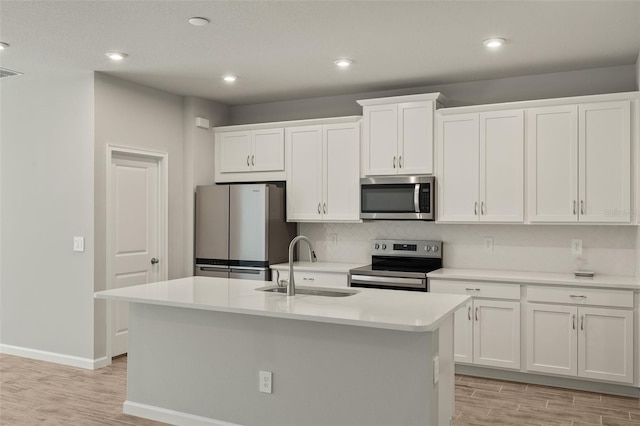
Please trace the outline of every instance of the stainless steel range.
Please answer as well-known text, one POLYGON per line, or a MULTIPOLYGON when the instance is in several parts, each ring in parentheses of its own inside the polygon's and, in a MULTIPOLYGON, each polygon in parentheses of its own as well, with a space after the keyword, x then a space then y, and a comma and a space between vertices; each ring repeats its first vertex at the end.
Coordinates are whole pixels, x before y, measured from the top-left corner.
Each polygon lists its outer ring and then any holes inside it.
POLYGON ((349 286, 356 287, 417 291, 429 292, 427 273, 442 268, 442 241, 425 241, 373 240, 371 244, 372 264, 367 266, 353 269, 349 271, 349 286))

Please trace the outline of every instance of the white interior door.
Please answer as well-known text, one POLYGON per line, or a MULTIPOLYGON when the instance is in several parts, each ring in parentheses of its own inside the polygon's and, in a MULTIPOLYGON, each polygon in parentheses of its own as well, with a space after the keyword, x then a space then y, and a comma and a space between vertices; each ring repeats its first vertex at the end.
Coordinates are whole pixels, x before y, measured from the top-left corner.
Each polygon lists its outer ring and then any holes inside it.
MULTIPOLYGON (((111 232, 110 239, 111 273, 109 279, 109 288, 113 289, 159 281, 161 268, 158 262, 167 261, 160 257, 159 237, 160 231, 159 220, 160 202, 159 183, 159 168, 157 159, 149 159, 142 157, 113 154, 111 162, 110 211, 108 212, 111 232)), ((124 302, 112 302, 111 356, 116 356, 127 352, 128 324, 128 304, 124 302)))

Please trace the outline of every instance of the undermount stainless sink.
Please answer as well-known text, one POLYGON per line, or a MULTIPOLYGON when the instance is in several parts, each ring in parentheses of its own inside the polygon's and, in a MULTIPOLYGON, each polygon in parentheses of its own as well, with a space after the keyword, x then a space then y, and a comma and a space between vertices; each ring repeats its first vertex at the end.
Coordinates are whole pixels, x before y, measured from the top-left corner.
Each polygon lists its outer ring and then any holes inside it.
MULTIPOLYGON (((345 297, 353 295, 359 292, 356 290, 351 290, 333 289, 329 290, 309 287, 298 286, 296 289, 296 294, 303 295, 308 295, 330 297, 345 297)), ((287 295, 287 287, 273 286, 266 287, 258 288, 256 290, 265 292, 283 294, 287 295)))

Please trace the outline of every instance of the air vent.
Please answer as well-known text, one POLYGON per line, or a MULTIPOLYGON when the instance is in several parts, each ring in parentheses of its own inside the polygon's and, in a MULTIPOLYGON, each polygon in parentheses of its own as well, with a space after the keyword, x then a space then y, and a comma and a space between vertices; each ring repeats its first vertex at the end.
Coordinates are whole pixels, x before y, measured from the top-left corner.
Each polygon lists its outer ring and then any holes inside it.
POLYGON ((22 75, 23 73, 15 71, 0 67, 0 78, 2 78, 16 76, 22 75))

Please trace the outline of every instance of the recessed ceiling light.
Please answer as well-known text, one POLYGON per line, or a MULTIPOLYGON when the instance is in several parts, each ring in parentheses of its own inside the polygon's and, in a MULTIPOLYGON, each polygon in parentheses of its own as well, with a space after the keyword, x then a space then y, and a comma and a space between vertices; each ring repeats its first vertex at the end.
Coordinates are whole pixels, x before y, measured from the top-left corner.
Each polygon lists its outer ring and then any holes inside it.
POLYGON ((192 25, 197 26, 202 26, 206 25, 210 22, 207 18, 201 17, 191 17, 193 18, 189 18, 188 22, 192 25))
POLYGON ((2 42, 0 42, 0 50, 3 50, 9 47, 9 44, 2 42))
POLYGON ((338 59, 334 61, 334 63, 337 67, 341 69, 345 69, 351 66, 352 62, 352 60, 344 58, 340 59, 338 59))
POLYGON ((106 55, 112 60, 117 61, 121 61, 127 57, 128 56, 126 53, 120 52, 111 51, 106 53, 106 55))
POLYGON ((485 40, 484 39, 483 43, 486 47, 491 48, 497 48, 503 46, 506 42, 506 40, 502 38, 493 38, 485 40))
POLYGON ((222 77, 225 82, 232 83, 236 81, 237 81, 238 77, 236 75, 228 74, 229 75, 225 75, 222 77))

